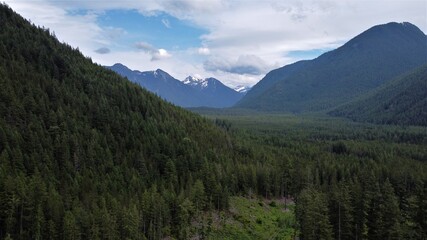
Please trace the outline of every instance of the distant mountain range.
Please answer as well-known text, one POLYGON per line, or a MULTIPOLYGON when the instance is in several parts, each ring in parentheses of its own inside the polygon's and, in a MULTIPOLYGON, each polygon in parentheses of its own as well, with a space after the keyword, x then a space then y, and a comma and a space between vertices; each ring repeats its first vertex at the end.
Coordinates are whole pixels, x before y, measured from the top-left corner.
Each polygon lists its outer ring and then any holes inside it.
POLYGON ((235 106, 241 108, 246 108, 264 111, 295 112, 321 111, 334 108, 352 100, 374 89, 404 73, 427 63, 427 36, 417 27, 409 23, 389 23, 382 25, 375 26, 357 36, 337 49, 326 53, 313 60, 302 61, 271 71, 242 98, 235 106))
POLYGON ((330 112, 331 115, 347 117, 357 121, 364 121, 385 124, 412 125, 420 125, 427 126, 427 64, 389 82, 358 99, 350 103, 340 107, 330 112))
POLYGON ((395 22, 372 27, 355 37, 340 47, 324 54, 315 59, 300 61, 271 71, 258 83, 251 89, 240 85, 233 90, 214 78, 203 79, 191 76, 182 81, 178 80, 161 70, 143 72, 133 71, 121 64, 115 64, 109 68, 139 84, 148 90, 177 105, 184 107, 208 107, 223 108, 232 106, 260 111, 287 112, 296 113, 318 111, 327 111, 330 115, 347 117, 359 121, 365 121, 377 123, 398 124, 427 125, 427 66, 427 37, 419 28, 409 23, 393 23, 395 22))
POLYGON ((108 68, 127 78, 131 81, 137 83, 148 90, 155 93, 164 99, 177 105, 183 107, 211 107, 218 108, 231 107, 246 94, 247 88, 239 88, 235 90, 228 87, 223 84, 218 80, 214 78, 201 79, 191 76, 187 77, 184 81, 180 81, 174 78, 166 72, 160 69, 153 71, 149 71, 141 72, 136 70, 132 70, 121 64, 118 63, 106 68, 108 68))

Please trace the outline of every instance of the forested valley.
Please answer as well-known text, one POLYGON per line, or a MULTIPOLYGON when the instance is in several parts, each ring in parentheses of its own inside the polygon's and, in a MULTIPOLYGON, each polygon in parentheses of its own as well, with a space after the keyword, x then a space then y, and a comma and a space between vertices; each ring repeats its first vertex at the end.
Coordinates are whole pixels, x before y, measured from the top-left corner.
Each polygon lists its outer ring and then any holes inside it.
MULTIPOLYGON (((84 57, 78 50, 58 41, 51 31, 31 24, 2 4, 0 8, 0 239, 256 239, 263 238, 290 239, 298 236, 302 239, 427 239, 427 128, 414 126, 386 126, 355 122, 321 115, 271 115, 233 111, 198 112, 203 116, 175 106, 84 57), (230 207, 241 209, 257 207, 246 203, 243 199, 257 201, 275 217, 268 223, 279 229, 290 229, 270 235, 257 235, 253 232, 229 232, 246 226, 226 227, 238 218, 230 207), (289 209, 296 219, 282 220, 276 206, 283 198, 289 199, 289 209), (216 216, 230 219, 221 223, 216 216), (262 205, 268 199, 269 207, 262 205)), ((266 217, 253 221, 254 227, 267 224, 266 217)), ((251 219, 245 222, 252 225, 251 219)))
MULTIPOLYGON (((234 111, 229 113, 201 110, 195 111, 216 120, 217 124, 230 128, 233 136, 238 140, 235 147, 242 162, 238 166, 236 171, 239 181, 239 194, 250 196, 253 191, 262 198, 279 200, 291 196, 295 202, 296 224, 292 226, 302 239, 424 239, 426 235, 426 189, 427 131, 425 127, 410 127, 379 125, 352 122, 345 119, 332 118, 322 115, 303 115, 297 116, 281 114, 264 114, 234 111), (248 159, 255 159, 253 165, 248 159)), ((277 239, 292 239, 289 234, 277 239)))

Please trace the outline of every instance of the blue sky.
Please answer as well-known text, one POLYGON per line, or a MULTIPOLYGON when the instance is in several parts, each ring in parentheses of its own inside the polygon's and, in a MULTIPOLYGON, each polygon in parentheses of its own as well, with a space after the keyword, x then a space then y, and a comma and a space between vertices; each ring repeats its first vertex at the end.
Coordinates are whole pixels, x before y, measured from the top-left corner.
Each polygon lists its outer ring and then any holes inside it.
POLYGON ((97 22, 100 26, 109 27, 123 30, 117 32, 118 36, 117 45, 126 47, 142 41, 159 48, 179 50, 185 49, 201 45, 201 35, 209 33, 206 29, 196 26, 190 22, 185 20, 180 20, 166 13, 161 12, 151 15, 144 15, 135 10, 122 10, 108 10, 98 16, 97 22))
POLYGON ((423 31, 427 33, 427 2, 423 0, 262 0, 124 0, 118 1, 90 0, 86 1, 78 0, 59 1, 55 0, 6 0, 5 2, 21 15, 38 25, 50 28, 60 40, 80 49, 83 54, 102 65, 112 65, 118 62, 140 71, 163 69, 176 78, 182 80, 189 75, 196 75, 202 77, 215 77, 229 86, 246 85, 252 86, 271 70, 303 59, 312 59, 327 51, 334 49, 372 26, 393 21, 398 22, 408 21, 416 25, 423 31))

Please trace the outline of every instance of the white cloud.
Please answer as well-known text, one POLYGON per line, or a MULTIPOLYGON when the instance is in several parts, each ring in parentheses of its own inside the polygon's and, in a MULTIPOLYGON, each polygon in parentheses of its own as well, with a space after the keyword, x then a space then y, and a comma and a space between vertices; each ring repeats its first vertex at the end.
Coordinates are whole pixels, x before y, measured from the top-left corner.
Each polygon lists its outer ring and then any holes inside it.
POLYGON ((171 53, 170 55, 165 49, 158 49, 157 51, 152 54, 152 58, 151 61, 159 60, 171 57, 171 53))
POLYGON ((189 19, 193 19, 195 15, 202 14, 211 14, 224 9, 227 5, 227 1, 223 0, 204 0, 206 1, 200 0, 158 0, 159 6, 159 10, 167 12, 175 17, 189 19))
POLYGON ((150 44, 145 42, 139 42, 135 44, 135 46, 136 48, 142 50, 151 55, 151 60, 149 61, 155 61, 171 57, 171 54, 166 51, 168 50, 162 49, 157 49, 150 44))
MULTIPOLYGON (((6 0, 6 3, 23 16, 30 19, 36 24, 48 27, 55 32, 59 39, 79 48, 86 55, 91 56, 93 60, 102 64, 120 62, 140 70, 162 68, 178 78, 187 76, 191 73, 198 73, 206 77, 211 75, 230 85, 252 85, 262 78, 265 73, 273 68, 290 63, 299 59, 289 57, 288 53, 292 51, 306 51, 314 49, 328 49, 337 47, 372 26, 392 21, 401 22, 406 21, 411 22, 427 32, 427 2, 423 0, 294 0, 267 0, 263 1, 229 0, 148 0, 141 1, 129 0, 115 1, 93 0, 88 1, 74 0, 63 1, 49 0, 6 0), (200 48, 194 46, 190 50, 186 49, 168 51, 148 46, 141 48, 146 54, 123 48, 116 52, 114 46, 118 38, 126 37, 127 31, 99 25, 96 17, 104 11, 112 9, 135 9, 147 15, 163 12, 205 29, 209 32, 202 37, 200 48), (70 15, 68 11, 81 9, 94 10, 83 15, 70 15), (109 54, 101 55, 93 51, 102 47, 113 49, 109 54)), ((168 27, 166 21, 162 23, 168 27)))
POLYGON ((96 23, 97 15, 91 12, 84 15, 76 15, 72 16, 68 14, 66 10, 48 3, 49 2, 38 0, 34 1, 7 1, 6 3, 16 11, 37 25, 46 27, 53 31, 59 40, 64 41, 75 47, 79 47, 85 54, 89 54, 93 53, 93 49, 98 49, 100 45, 108 45, 110 40, 104 37, 105 30, 96 23))
POLYGON ((209 48, 205 47, 200 47, 202 48, 198 48, 198 54, 203 55, 210 55, 210 51, 209 48))

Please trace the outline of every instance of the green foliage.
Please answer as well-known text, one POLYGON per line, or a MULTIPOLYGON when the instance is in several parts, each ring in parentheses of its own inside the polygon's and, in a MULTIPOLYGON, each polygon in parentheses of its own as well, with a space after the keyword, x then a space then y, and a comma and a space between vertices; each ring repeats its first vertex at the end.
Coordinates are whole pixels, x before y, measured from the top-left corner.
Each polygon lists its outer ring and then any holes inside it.
POLYGON ((347 183, 342 183, 338 185, 335 185, 329 196, 329 211, 330 221, 333 227, 334 233, 334 239, 354 239, 354 228, 355 224, 353 215, 355 211, 359 211, 359 209, 355 209, 352 202, 352 194, 349 187, 347 183))
POLYGON ((334 153, 339 154, 347 154, 348 152, 348 150, 345 144, 346 143, 340 142, 333 144, 332 147, 331 151, 334 153))
POLYGON ((210 118, 215 119, 220 118, 230 126, 234 137, 237 138, 235 159, 241 159, 245 164, 235 169, 240 190, 249 196, 258 195, 279 196, 293 196, 296 200, 296 211, 300 235, 306 239, 393 239, 397 238, 414 239, 422 239, 427 233, 423 230, 424 222, 423 218, 425 211, 418 208, 424 205, 426 176, 427 142, 427 129, 423 127, 404 127, 383 125, 365 124, 319 115, 285 115, 244 113, 240 115, 229 115, 212 111, 210 118), (256 163, 249 159, 259 159, 256 163), (315 238, 321 234, 323 238, 315 238))
POLYGON ((296 227, 296 221, 294 215, 294 203, 285 205, 281 200, 276 200, 276 206, 272 206, 267 202, 260 202, 255 199, 250 199, 242 197, 230 197, 230 212, 222 212, 218 214, 214 214, 214 219, 218 219, 213 225, 212 232, 209 234, 207 239, 292 239, 296 234, 295 225, 296 227))
POLYGON ((311 240, 314 239, 332 239, 332 227, 329 221, 328 216, 327 199, 325 194, 321 193, 316 190, 312 188, 305 188, 299 195, 297 201, 296 215, 300 226, 300 234, 303 239, 311 240))
POLYGON ((366 95, 357 100, 336 109, 330 112, 330 115, 347 117, 356 121, 372 122, 382 124, 407 125, 418 125, 427 126, 427 76, 427 65, 411 71, 378 88, 373 92, 366 95))

